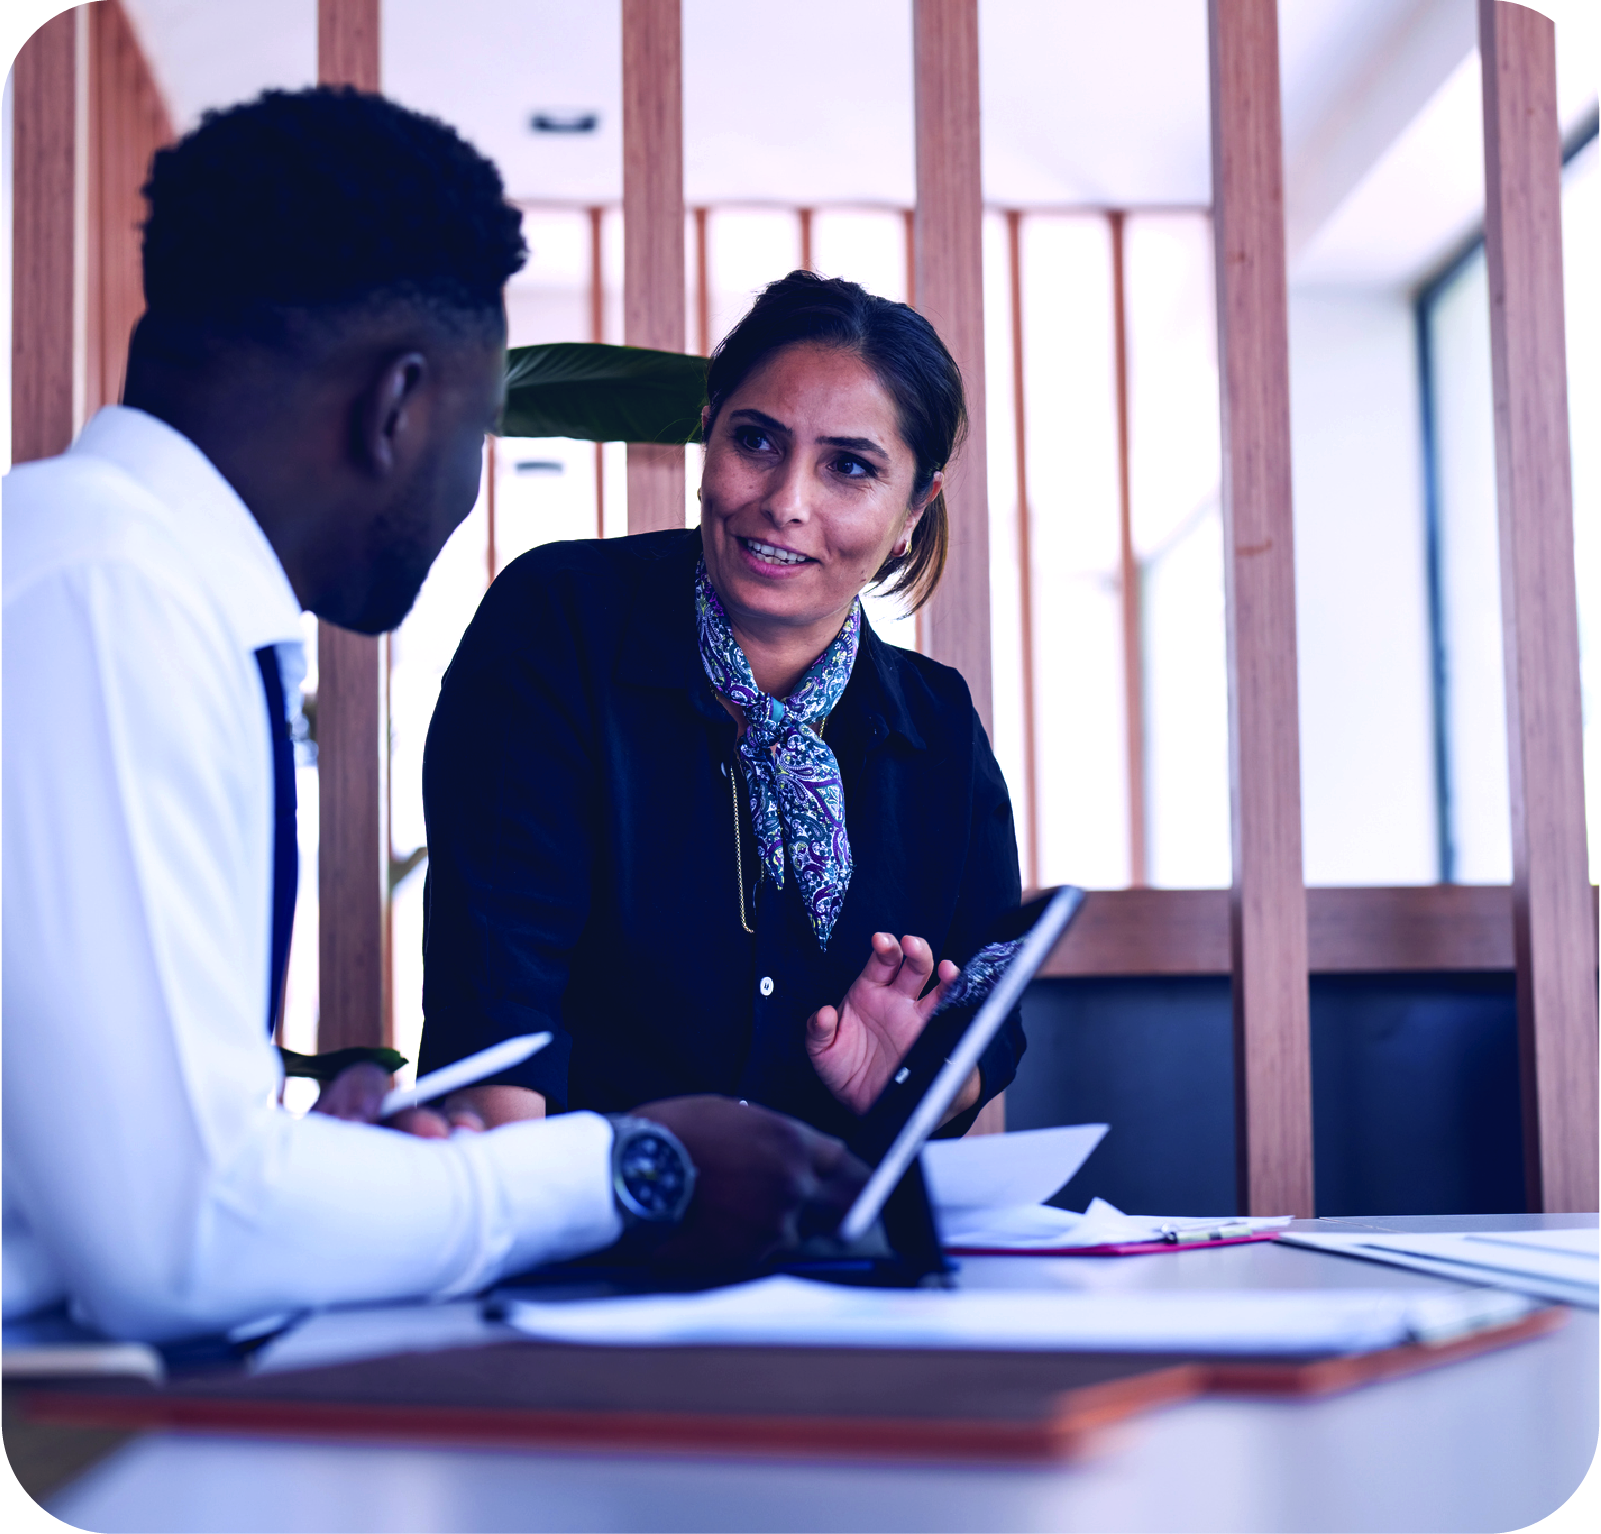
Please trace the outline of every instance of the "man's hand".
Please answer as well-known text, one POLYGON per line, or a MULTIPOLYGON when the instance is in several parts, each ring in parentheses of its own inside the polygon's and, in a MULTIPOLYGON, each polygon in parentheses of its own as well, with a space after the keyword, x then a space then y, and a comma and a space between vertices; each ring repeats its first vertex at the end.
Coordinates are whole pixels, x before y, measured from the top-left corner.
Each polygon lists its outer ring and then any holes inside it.
POLYGON ((837 1099, 860 1114, 873 1104, 960 971, 948 959, 938 965, 938 984, 925 996, 920 996, 935 972, 932 950, 923 939, 909 935, 899 942, 889 932, 874 933, 869 960, 838 1009, 825 1005, 806 1022, 806 1049, 821 1079, 837 1099))
POLYGON ((391 1076, 375 1063, 363 1062, 346 1068, 332 1079, 323 1084, 312 1112, 350 1121, 372 1123, 377 1121, 383 1100, 390 1087, 391 1076))
POLYGON ((634 1116, 652 1120, 673 1132, 688 1150, 697 1170, 695 1192, 683 1227, 652 1255, 660 1266, 721 1272, 747 1269, 808 1235, 834 1230, 869 1175, 867 1169, 836 1139, 771 1110, 714 1096, 697 1096, 660 1101, 633 1110, 634 1116))
MULTIPOLYGON (((391 1077, 379 1065, 364 1062, 346 1068, 322 1087, 312 1112, 354 1122, 378 1123, 384 1098, 390 1089, 391 1077)), ((404 1111, 385 1122, 387 1126, 423 1138, 447 1138, 453 1129, 480 1131, 485 1127, 477 1114, 467 1109, 453 1110, 446 1115, 430 1108, 420 1107, 404 1111)))

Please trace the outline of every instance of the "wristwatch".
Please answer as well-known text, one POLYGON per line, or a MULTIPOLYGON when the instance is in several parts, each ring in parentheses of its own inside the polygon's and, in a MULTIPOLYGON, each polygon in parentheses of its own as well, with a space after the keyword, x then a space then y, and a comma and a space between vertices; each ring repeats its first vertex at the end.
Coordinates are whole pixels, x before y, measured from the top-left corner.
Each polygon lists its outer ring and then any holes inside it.
POLYGON ((626 1116, 609 1116, 614 1132, 612 1155, 612 1183, 614 1200, 623 1223, 622 1246, 631 1251, 648 1250, 677 1230, 689 1207, 696 1182, 696 1169, 686 1149, 674 1134, 654 1121, 626 1116))

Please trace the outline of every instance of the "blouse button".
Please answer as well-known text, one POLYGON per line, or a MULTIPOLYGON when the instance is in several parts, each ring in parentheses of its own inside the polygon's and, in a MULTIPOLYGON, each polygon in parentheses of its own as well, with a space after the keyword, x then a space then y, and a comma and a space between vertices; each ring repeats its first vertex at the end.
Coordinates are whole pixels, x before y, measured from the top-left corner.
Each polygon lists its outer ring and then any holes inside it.
POLYGON ((775 988, 775 984, 773 980, 770 976, 762 976, 759 982, 759 987, 760 994, 764 997, 770 997, 774 992, 775 988))

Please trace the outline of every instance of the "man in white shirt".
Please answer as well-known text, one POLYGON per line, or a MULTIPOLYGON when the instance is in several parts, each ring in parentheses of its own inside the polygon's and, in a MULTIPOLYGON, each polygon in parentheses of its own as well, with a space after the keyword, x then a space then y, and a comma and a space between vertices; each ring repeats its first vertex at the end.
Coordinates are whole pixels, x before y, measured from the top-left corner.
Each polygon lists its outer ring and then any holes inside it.
POLYGON ((209 119, 155 162, 145 237, 146 312, 131 345, 124 405, 97 414, 67 454, 6 476, 4 530, 4 1299, 8 1317, 68 1300, 80 1318, 112 1335, 155 1339, 224 1331, 323 1303, 468 1293, 512 1271, 609 1246, 629 1224, 653 1231, 662 1260, 747 1263, 793 1239, 806 1205, 844 1206, 862 1176, 838 1143, 767 1111, 709 1097, 649 1105, 638 1114, 672 1132, 649 1145, 684 1186, 682 1200, 642 1217, 613 1161, 640 1124, 580 1112, 480 1133, 428 1139, 326 1114, 296 1118, 277 1107, 278 1065, 267 1033, 288 931, 274 943, 275 747, 299 696, 301 609, 369 634, 400 622, 440 547, 476 500, 483 438, 498 413, 504 365, 503 283, 527 255, 495 169, 445 127, 374 97, 320 90, 269 96, 209 119))

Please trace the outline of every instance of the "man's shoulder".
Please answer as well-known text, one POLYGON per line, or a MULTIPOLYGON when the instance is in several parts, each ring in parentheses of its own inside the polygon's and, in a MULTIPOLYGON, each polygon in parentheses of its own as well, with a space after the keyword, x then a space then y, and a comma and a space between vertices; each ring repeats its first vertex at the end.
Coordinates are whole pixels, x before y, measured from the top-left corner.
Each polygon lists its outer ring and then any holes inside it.
POLYGON ((3 531, 4 589, 8 603, 45 578, 97 567, 119 567, 140 572, 163 585, 191 585, 199 573, 176 537, 156 498, 119 466, 89 453, 73 453, 16 467, 5 476, 3 531))

